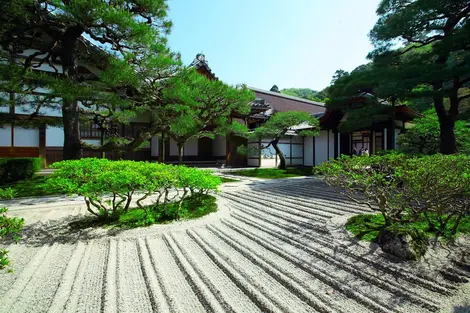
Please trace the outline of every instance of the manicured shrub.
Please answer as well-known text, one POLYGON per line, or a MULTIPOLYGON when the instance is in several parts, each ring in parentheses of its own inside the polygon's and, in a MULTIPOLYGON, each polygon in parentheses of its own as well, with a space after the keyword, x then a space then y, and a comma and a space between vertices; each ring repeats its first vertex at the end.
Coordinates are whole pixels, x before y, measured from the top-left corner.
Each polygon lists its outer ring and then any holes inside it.
MULTIPOLYGON (((13 240, 18 241, 19 239, 19 234, 23 227, 25 221, 21 218, 12 218, 7 216, 8 209, 4 207, 0 209, 0 239, 11 237, 13 240)), ((0 247, 0 271, 8 267, 11 261, 8 258, 8 251, 0 247)))
POLYGON ((6 188, 0 188, 0 199, 5 200, 13 199, 16 195, 17 194, 16 190, 10 187, 6 188))
POLYGON ((180 216, 179 212, 186 197, 193 195, 206 193, 210 190, 216 190, 221 183, 220 177, 214 176, 211 172, 183 166, 177 166, 155 163, 128 161, 111 161, 104 159, 97 159, 89 158, 78 160, 57 162, 53 165, 58 171, 51 175, 48 184, 61 188, 64 192, 77 194, 84 197, 89 212, 97 216, 105 218, 118 215, 120 211, 127 212, 133 202, 149 216, 149 210, 163 206, 173 201, 177 201, 176 219, 180 216), (157 196, 150 206, 142 202, 152 196, 157 196))
MULTIPOLYGON (((421 236, 424 241, 432 234, 435 238, 435 243, 441 235, 447 239, 453 239, 465 227, 470 216, 470 156, 464 155, 451 155, 409 156, 397 153, 389 153, 381 156, 359 157, 345 157, 323 164, 315 169, 316 173, 321 173, 328 184, 355 202, 369 206, 372 210, 379 211, 381 215, 383 224, 369 234, 361 234, 368 240, 377 239, 384 234, 392 232, 399 236, 409 236, 419 255, 425 251, 421 236)), ((370 217, 362 219, 350 219, 349 226, 353 232, 361 229, 361 222, 364 229, 371 223, 370 217)), ((377 219, 373 220, 373 224, 377 225, 377 219)))
POLYGON ((5 183, 9 183, 30 178, 34 175, 34 173, 41 169, 41 158, 0 158, 0 176, 2 184, 5 183))

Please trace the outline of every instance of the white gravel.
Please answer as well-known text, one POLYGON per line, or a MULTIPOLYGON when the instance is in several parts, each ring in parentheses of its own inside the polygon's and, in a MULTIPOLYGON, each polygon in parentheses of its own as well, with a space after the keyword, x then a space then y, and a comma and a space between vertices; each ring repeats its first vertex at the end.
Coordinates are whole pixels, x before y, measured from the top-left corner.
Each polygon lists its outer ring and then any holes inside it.
POLYGON ((25 199, 8 202, 12 215, 24 217, 28 223, 21 243, 8 246, 15 273, 0 273, 0 313, 23 312, 301 312, 470 312, 470 272, 469 239, 462 240, 459 246, 450 250, 444 247, 432 252, 421 262, 401 262, 383 253, 378 246, 357 241, 342 227, 349 216, 370 210, 354 204, 325 187, 321 181, 313 178, 266 181, 250 179, 224 184, 218 197, 219 211, 196 220, 122 231, 108 228, 72 230, 68 224, 87 214, 80 198, 52 197, 37 200, 25 199))

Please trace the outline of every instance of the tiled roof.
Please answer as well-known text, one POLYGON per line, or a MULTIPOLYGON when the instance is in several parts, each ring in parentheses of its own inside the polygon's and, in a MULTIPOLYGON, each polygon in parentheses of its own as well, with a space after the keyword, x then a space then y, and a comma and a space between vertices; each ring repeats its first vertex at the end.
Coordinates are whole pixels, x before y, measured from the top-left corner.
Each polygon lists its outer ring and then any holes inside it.
POLYGON ((326 108, 325 109, 324 103, 316 102, 308 100, 279 93, 263 90, 251 87, 249 87, 255 94, 257 99, 263 99, 265 102, 267 104, 277 112, 294 111, 300 111, 307 112, 313 114, 325 112, 326 108))
POLYGON ((197 54, 195 58, 190 65, 190 67, 195 67, 196 69, 197 70, 204 69, 207 74, 213 79, 218 79, 212 71, 210 67, 209 66, 204 54, 200 53, 198 54, 197 54))

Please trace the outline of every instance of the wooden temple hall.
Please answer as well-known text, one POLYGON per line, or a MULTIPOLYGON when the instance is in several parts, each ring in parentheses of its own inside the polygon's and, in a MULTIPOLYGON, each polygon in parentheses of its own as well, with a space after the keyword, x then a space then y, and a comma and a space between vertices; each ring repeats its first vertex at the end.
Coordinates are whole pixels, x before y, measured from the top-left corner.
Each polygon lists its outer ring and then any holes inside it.
MULTIPOLYGON (((302 111, 307 112, 320 119, 321 131, 317 137, 302 137, 297 134, 299 130, 308 126, 293 125, 292 130, 280 141, 279 146, 286 158, 288 166, 314 166, 344 154, 350 155, 355 148, 359 150, 363 147, 368 149, 370 154, 380 151, 394 148, 397 135, 406 129, 407 125, 417 114, 405 106, 394 107, 393 119, 374 124, 357 131, 346 133, 340 133, 341 125, 348 119, 348 114, 335 110, 326 109, 324 103, 317 102, 251 87, 257 98, 251 104, 251 113, 247 116, 232 116, 233 120, 237 120, 252 129, 260 126, 276 112, 293 111, 302 111)), ((273 149, 267 149, 244 155, 238 154, 237 149, 240 145, 257 146, 268 143, 270 139, 265 137, 255 141, 233 136, 218 136, 213 139, 206 138, 192 139, 185 143, 183 161, 189 164, 204 164, 211 166, 244 167, 248 166, 259 167, 276 167, 279 161, 273 149)), ((49 126, 45 127, 24 129, 12 124, 5 124, 0 129, 0 157, 43 157, 48 165, 62 159, 64 133, 62 128, 49 126)), ((115 152, 106 154, 106 158, 155 161, 176 162, 178 158, 178 148, 175 141, 160 134, 151 139, 148 145, 134 152, 124 153, 115 152)), ((122 126, 119 130, 126 136, 131 136, 150 123, 149 116, 140 113, 129 125, 122 126)), ((101 135, 96 125, 83 124, 81 128, 81 138, 86 142, 99 144, 101 135)), ((198 54, 191 64, 200 73, 211 79, 218 79, 212 71, 203 54, 198 54)), ((56 110, 40 111, 44 117, 61 119, 61 112, 56 110)), ((81 63, 83 69, 99 76, 100 69, 81 63)), ((16 118, 24 118, 29 114, 26 109, 12 112, 16 118)), ((351 100, 355 103, 365 101, 370 95, 363 94, 351 100)), ((20 53, 19 57, 24 57, 35 53, 36 49, 29 49, 20 53)), ((54 71, 46 64, 42 64, 38 69, 48 72, 54 71)), ((84 151, 86 157, 94 156, 99 157, 99 153, 84 151)), ((0 108, 0 113, 7 113, 8 108, 0 108)), ((56 69, 62 70, 60 64, 55 64, 56 69)))

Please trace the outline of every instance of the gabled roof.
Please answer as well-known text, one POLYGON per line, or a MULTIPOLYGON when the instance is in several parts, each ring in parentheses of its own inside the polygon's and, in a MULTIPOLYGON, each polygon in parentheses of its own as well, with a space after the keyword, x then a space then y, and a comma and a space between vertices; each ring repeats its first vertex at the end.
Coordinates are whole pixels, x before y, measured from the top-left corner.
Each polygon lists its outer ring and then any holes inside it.
POLYGON ((217 78, 209 66, 204 54, 200 53, 198 54, 197 54, 195 58, 189 66, 195 68, 196 70, 210 79, 218 80, 218 76, 217 78))
MULTIPOLYGON (((323 103, 308 100, 279 93, 264 90, 252 87, 248 88, 255 93, 257 99, 261 99, 264 100, 263 107, 268 107, 272 108, 275 112, 298 111, 306 112, 314 114, 325 112, 326 109, 323 103)), ((251 105, 255 107, 259 107, 261 101, 255 101, 251 105)))

